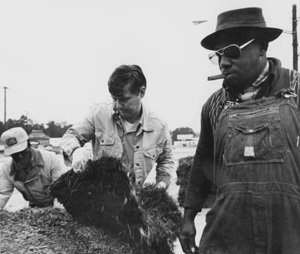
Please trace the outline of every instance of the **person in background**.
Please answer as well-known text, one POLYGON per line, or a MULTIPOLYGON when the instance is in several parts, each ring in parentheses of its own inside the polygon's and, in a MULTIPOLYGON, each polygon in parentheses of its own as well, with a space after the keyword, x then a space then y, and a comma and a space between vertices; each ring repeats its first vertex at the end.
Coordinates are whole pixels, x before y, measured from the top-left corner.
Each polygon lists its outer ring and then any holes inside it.
POLYGON ((279 37, 283 30, 276 28, 267 27, 261 8, 254 7, 231 10, 219 14, 215 32, 205 37, 201 42, 202 47, 213 51, 208 58, 219 67, 224 79, 222 88, 212 94, 202 108, 201 119, 201 132, 185 197, 184 214, 179 238, 184 253, 218 254, 265 253, 274 253, 287 254, 298 253, 300 249, 300 142, 299 86, 300 76, 296 71, 283 68, 279 59, 266 57, 269 43, 279 37), (204 203, 213 183, 217 188, 216 202, 206 215, 206 225, 202 234, 198 251, 195 242, 196 230, 194 220, 197 213, 201 212, 204 203))
POLYGON ((25 200, 29 201, 29 207, 44 207, 53 206, 54 202, 53 198, 49 193, 49 185, 61 175, 67 171, 62 160, 60 160, 58 156, 52 152, 31 148, 28 135, 24 129, 20 127, 14 127, 4 132, 1 136, 1 140, 4 144, 4 155, 11 156, 11 159, 0 166, 0 209, 3 209, 11 196, 15 188, 20 192, 21 192, 25 200))
POLYGON ((166 188, 170 185, 171 171, 173 168, 173 161, 170 134, 167 125, 143 105, 142 100, 145 95, 146 89, 146 79, 141 68, 136 65, 121 65, 114 70, 109 79, 108 84, 108 89, 114 102, 110 104, 105 104, 101 103, 92 105, 85 117, 68 129, 61 139, 61 146, 65 155, 72 163, 72 167, 75 172, 82 172, 88 159, 90 159, 83 145, 92 140, 93 159, 95 160, 103 156, 112 156, 121 159, 124 166, 124 170, 135 185, 142 186, 153 167, 156 163, 156 186, 166 188))

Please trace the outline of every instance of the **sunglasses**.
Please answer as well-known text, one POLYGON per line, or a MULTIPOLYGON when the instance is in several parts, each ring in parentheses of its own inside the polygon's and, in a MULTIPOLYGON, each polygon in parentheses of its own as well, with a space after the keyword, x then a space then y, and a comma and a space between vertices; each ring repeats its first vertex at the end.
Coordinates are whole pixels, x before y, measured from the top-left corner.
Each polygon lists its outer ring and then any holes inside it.
POLYGON ((223 55, 224 55, 229 58, 234 59, 235 59, 239 58, 241 54, 241 50, 247 46, 255 40, 256 39, 251 39, 251 40, 240 46, 239 46, 236 44, 232 44, 225 47, 217 51, 213 52, 209 54, 209 59, 212 63, 217 65, 219 62, 219 58, 223 55))

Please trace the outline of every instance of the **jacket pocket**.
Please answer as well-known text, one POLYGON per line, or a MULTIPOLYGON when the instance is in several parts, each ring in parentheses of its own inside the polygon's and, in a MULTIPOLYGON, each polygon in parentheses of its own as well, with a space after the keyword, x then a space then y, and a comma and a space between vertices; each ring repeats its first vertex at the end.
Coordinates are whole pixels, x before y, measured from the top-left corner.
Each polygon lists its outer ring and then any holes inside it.
POLYGON ((146 167, 146 171, 149 172, 150 172, 153 167, 155 164, 158 156, 159 156, 161 149, 157 148, 151 148, 153 149, 146 150, 144 153, 145 163, 146 167))
POLYGON ((38 205, 45 204, 49 202, 53 199, 50 195, 50 183, 42 174, 38 174, 38 175, 31 179, 24 182, 24 186, 26 190, 23 194, 24 198, 29 201, 33 203, 38 205))
POLYGON ((115 140, 112 136, 106 135, 105 134, 101 132, 97 132, 96 135, 99 146, 99 151, 97 151, 97 157, 100 157, 104 155, 110 155, 112 154, 112 150, 115 144, 115 140))
POLYGON ((96 136, 99 141, 100 145, 106 146, 110 146, 114 145, 115 141, 116 140, 112 137, 107 135, 103 135, 103 133, 102 132, 98 132, 97 131, 96 136))

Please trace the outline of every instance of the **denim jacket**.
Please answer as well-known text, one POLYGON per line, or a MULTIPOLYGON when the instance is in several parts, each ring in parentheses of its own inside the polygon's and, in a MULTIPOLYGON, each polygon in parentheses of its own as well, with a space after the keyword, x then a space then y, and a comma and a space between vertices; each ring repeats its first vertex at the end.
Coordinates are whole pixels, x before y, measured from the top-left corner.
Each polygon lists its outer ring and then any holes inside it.
MULTIPOLYGON (((123 154, 122 135, 122 125, 119 116, 114 112, 112 104, 94 104, 89 110, 86 116, 80 121, 67 130, 61 141, 61 147, 69 157, 75 149, 82 146, 87 142, 92 141, 93 158, 96 159, 104 155, 116 157, 121 159, 123 154)), ((137 132, 134 144, 134 156, 133 167, 135 175, 135 180, 137 185, 142 185, 146 179, 154 165, 156 164, 156 183, 164 181, 168 187, 170 183, 170 172, 173 168, 173 164, 171 142, 170 134, 167 125, 158 118, 144 106, 142 108, 143 112, 141 125, 137 132)))
POLYGON ((42 150, 38 150, 31 148, 33 157, 31 167, 28 175, 25 181, 19 181, 15 180, 16 172, 12 159, 3 164, 0 170, 0 208, 4 207, 8 201, 13 192, 14 188, 21 192, 25 200, 29 201, 29 202, 38 206, 46 206, 53 203, 53 197, 50 196, 48 188, 53 181, 59 178, 59 176, 66 172, 67 168, 63 164, 63 162, 59 159, 57 155, 51 152, 42 150))

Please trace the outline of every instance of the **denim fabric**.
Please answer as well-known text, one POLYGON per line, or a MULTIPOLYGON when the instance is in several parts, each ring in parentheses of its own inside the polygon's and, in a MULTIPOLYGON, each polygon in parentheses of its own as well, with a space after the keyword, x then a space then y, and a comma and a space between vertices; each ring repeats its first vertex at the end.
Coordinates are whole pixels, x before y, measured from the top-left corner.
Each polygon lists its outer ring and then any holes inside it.
MULTIPOLYGON (((105 155, 118 158, 122 158, 124 150, 123 144, 127 140, 122 138, 123 133, 122 126, 118 117, 115 118, 115 113, 113 109, 113 104, 94 104, 89 110, 85 117, 76 124, 69 128, 62 138, 61 143, 61 147, 66 154, 70 156, 74 150, 90 140, 92 140, 93 158, 97 159, 105 155)), ((143 116, 141 121, 141 125, 134 139, 134 158, 132 164, 135 175, 135 180, 138 185, 142 185, 153 168, 155 167, 157 172, 156 177, 156 182, 164 181, 168 187, 172 178, 170 173, 173 169, 174 164, 173 159, 171 143, 171 139, 167 124, 162 121, 153 113, 143 106, 143 116)))
POLYGON ((300 125, 299 112, 292 98, 285 98, 269 97, 243 103, 233 106, 222 112, 214 134, 215 160, 216 164, 214 168, 214 181, 218 188, 217 198, 213 207, 208 213, 206 219, 207 224, 204 230, 200 244, 200 253, 233 254, 293 254, 300 253, 300 147, 299 143, 300 125))

